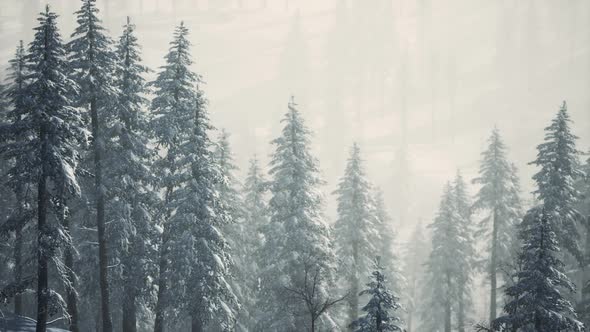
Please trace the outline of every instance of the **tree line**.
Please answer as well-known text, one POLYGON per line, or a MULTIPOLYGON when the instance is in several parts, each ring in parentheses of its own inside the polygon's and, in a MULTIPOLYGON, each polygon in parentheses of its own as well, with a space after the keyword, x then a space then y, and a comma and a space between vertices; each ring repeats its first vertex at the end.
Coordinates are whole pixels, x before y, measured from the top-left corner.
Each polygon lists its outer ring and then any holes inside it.
POLYGON ((588 319, 588 277, 590 194, 590 160, 581 163, 565 101, 547 129, 544 142, 537 147, 534 204, 525 212, 516 166, 509 161, 507 149, 498 129, 493 130, 473 184, 479 189, 473 198, 461 171, 445 185, 437 214, 429 225, 429 242, 419 225, 402 252, 380 188, 370 182, 359 144, 353 144, 336 192, 337 219, 331 224, 323 214, 324 200, 319 162, 310 150, 313 137, 293 97, 288 103, 267 169, 253 156, 242 184, 238 177, 228 132, 212 125, 202 76, 194 71, 188 29, 180 22, 153 82, 144 77, 152 71, 143 64, 134 25, 128 17, 120 37, 114 41, 102 25, 95 0, 82 0, 75 30, 65 43, 57 27, 58 16, 47 7, 40 15, 29 47, 20 42, 9 65, 9 77, 0 94, 0 239, 0 303, 10 304, 15 315, 36 317, 37 332, 52 324, 75 331, 301 331, 348 330, 359 331, 466 331, 474 328, 473 313, 475 279, 482 273, 489 284, 489 318, 476 328, 497 331, 582 331, 588 319))
POLYGON ((12 303, 14 314, 36 316, 37 331, 45 331, 50 323, 60 325, 72 331, 156 331, 187 329, 194 331, 335 329, 339 325, 365 331, 376 325, 400 330, 401 319, 393 313, 400 306, 385 275, 397 275, 398 267, 392 249, 393 237, 383 199, 365 178, 358 146, 352 148, 348 167, 337 192, 340 218, 334 228, 323 217, 322 181, 318 162, 311 152, 311 134, 292 97, 283 119, 281 136, 272 141, 274 151, 267 176, 256 158, 252 159, 244 185, 239 182, 227 132, 213 127, 201 76, 193 70, 188 28, 181 23, 175 30, 167 53, 154 81, 144 79, 149 70, 143 63, 134 25, 128 17, 119 40, 113 40, 102 25, 95 0, 84 0, 76 13, 77 25, 68 42, 63 41, 57 25, 58 16, 47 7, 40 15, 32 42, 26 47, 21 41, 9 66, 9 79, 2 88, 1 123, 2 195, 0 234, 7 245, 2 248, 0 303, 12 303), (342 306, 345 302, 351 307, 345 315, 342 306), (370 277, 366 291, 359 287, 370 277), (347 281, 346 287, 339 287, 340 279, 347 281), (359 297, 368 304, 360 308, 359 297), (356 226, 362 227, 362 233, 354 232, 356 226), (372 251, 364 248, 370 240, 372 251))

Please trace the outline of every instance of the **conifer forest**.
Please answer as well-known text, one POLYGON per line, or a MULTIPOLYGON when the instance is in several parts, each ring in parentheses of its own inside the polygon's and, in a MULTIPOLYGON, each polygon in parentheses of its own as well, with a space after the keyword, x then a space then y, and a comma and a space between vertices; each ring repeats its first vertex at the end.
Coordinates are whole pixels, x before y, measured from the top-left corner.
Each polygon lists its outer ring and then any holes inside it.
POLYGON ((590 0, 0 0, 0 332, 502 332, 590 332, 590 0))

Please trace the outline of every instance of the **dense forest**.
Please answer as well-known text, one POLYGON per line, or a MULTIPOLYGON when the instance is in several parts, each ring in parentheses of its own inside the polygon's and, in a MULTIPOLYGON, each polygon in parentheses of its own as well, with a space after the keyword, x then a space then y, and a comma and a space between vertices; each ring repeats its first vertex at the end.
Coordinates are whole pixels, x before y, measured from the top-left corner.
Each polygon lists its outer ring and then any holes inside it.
MULTIPOLYGON (((518 167, 501 127, 490 123, 487 142, 479 157, 477 176, 469 177, 459 168, 441 189, 437 213, 414 225, 407 239, 401 240, 398 218, 403 218, 407 197, 388 198, 370 173, 365 151, 372 147, 356 142, 339 142, 349 157, 339 168, 336 190, 326 193, 326 181, 314 145, 316 135, 310 126, 305 97, 285 96, 275 138, 268 142, 272 150, 268 164, 254 154, 247 165, 238 165, 230 141, 231 131, 218 127, 210 117, 217 105, 208 102, 206 79, 197 69, 191 31, 183 21, 170 28, 169 46, 162 45, 163 60, 158 68, 147 67, 134 19, 128 16, 117 38, 105 27, 96 0, 81 0, 72 34, 60 31, 59 17, 49 4, 39 15, 28 44, 20 40, 8 64, 6 80, 0 86, 0 330, 129 332, 144 331, 460 331, 583 331, 590 322, 590 150, 581 144, 573 125, 589 118, 573 119, 565 100, 546 106, 554 115, 545 128, 535 128, 545 136, 532 148, 537 156, 527 164, 534 167, 532 200, 525 199, 518 167), (475 316, 474 308, 485 293, 486 319, 475 316), (335 200, 335 219, 326 212, 328 196, 335 200)), ((296 81, 294 91, 304 91, 306 86, 296 81)), ((332 130, 352 130, 350 125, 332 130)), ((304 72, 308 67, 289 69, 304 72)))

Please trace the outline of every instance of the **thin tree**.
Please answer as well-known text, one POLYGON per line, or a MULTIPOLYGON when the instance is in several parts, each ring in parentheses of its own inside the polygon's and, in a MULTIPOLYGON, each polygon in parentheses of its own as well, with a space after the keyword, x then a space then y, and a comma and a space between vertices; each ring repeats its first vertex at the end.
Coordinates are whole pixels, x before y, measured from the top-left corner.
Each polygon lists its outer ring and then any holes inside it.
POLYGON ((482 185, 475 197, 473 207, 475 211, 481 210, 488 212, 479 224, 478 236, 484 237, 489 254, 488 271, 490 283, 490 304, 489 321, 495 320, 497 313, 497 277, 500 266, 505 266, 511 262, 514 256, 513 243, 517 240, 515 235, 516 227, 521 217, 521 203, 519 195, 520 187, 515 170, 507 159, 506 152, 506 147, 501 138, 498 129, 494 128, 488 141, 490 146, 482 153, 482 159, 479 172, 479 177, 473 180, 473 183, 482 185))
POLYGON ((154 208, 159 202, 156 194, 151 187, 156 181, 150 168, 155 158, 155 152, 149 145, 149 119, 144 107, 149 103, 144 96, 147 92, 147 84, 143 76, 149 71, 141 62, 140 48, 135 35, 135 25, 127 18, 123 33, 118 42, 116 52, 119 64, 116 71, 114 82, 120 92, 115 107, 109 110, 105 120, 104 139, 105 149, 104 153, 106 197, 110 203, 106 208, 106 218, 111 226, 108 232, 114 260, 117 262, 111 276, 115 297, 120 298, 123 331, 133 332, 137 331, 138 313, 141 302, 148 306, 152 300, 149 281, 156 273, 156 232, 154 220, 154 208))
POLYGON ((196 95, 195 89, 200 77, 190 69, 192 62, 190 54, 190 43, 187 38, 188 30, 182 22, 176 29, 168 52, 165 58, 166 63, 161 68, 155 81, 151 83, 155 90, 155 95, 151 103, 153 118, 151 125, 157 149, 161 151, 160 157, 154 164, 154 173, 159 180, 156 184, 156 188, 163 192, 163 201, 159 207, 158 220, 161 224, 162 232, 159 244, 159 255, 157 284, 158 288, 155 312, 154 332, 164 332, 165 318, 167 310, 171 305, 167 299, 171 298, 168 293, 169 287, 169 256, 171 235, 170 234, 170 219, 173 213, 171 202, 173 194, 181 185, 183 180, 179 174, 179 162, 184 156, 179 147, 188 141, 192 130, 196 95))
POLYGON ((97 16, 99 11, 96 5, 96 0, 82 0, 82 7, 76 12, 77 18, 77 26, 68 45, 71 70, 73 71, 75 80, 80 86, 80 93, 78 97, 78 104, 87 109, 90 117, 90 126, 92 134, 92 150, 94 181, 94 192, 97 234, 98 238, 99 276, 101 303, 101 312, 103 331, 109 332, 113 330, 110 308, 110 295, 109 291, 107 234, 105 218, 105 185, 103 176, 105 123, 106 113, 116 99, 118 92, 113 81, 113 77, 117 63, 112 40, 107 36, 101 21, 97 16))
MULTIPOLYGON (((318 187, 323 183, 319 175, 318 162, 312 155, 310 149, 310 131, 306 126, 292 99, 288 106, 288 111, 283 120, 284 126, 281 135, 272 142, 276 148, 272 157, 270 174, 272 178, 270 188, 272 196, 269 203, 270 221, 263 229, 265 241, 261 253, 261 260, 264 264, 261 273, 261 290, 259 305, 264 314, 259 318, 264 330, 279 331, 300 329, 304 326, 311 328, 307 320, 302 319, 305 315, 300 302, 293 302, 291 297, 285 295, 285 288, 296 289, 305 284, 305 264, 315 267, 320 274, 314 300, 322 303, 329 298, 333 287, 334 255, 331 245, 331 231, 322 216, 321 210, 323 199, 318 187)), ((328 312, 318 317, 322 325, 329 329, 336 325, 328 312)))
POLYGON ((6 128, 11 139, 1 149, 9 159, 20 156, 22 162, 14 167, 26 166, 37 188, 37 247, 37 315, 36 332, 45 332, 48 316, 56 313, 57 308, 63 307, 60 296, 49 288, 49 261, 56 263, 58 272, 63 271, 63 264, 60 259, 60 249, 71 245, 69 234, 58 221, 62 211, 67 213, 66 200, 70 194, 79 194, 80 190, 75 174, 75 170, 78 162, 78 144, 85 139, 85 131, 79 109, 72 107, 71 97, 77 90, 77 85, 68 76, 68 66, 65 50, 57 26, 57 16, 47 6, 38 19, 39 26, 35 28, 35 35, 25 59, 28 72, 25 89, 29 99, 24 107, 13 107, 10 117, 15 120, 6 128), (51 218, 52 210, 55 218, 51 218))
MULTIPOLYGON (((338 189, 334 192, 337 196, 338 206, 337 210, 338 214, 334 229, 336 255, 342 259, 339 275, 343 278, 343 283, 346 284, 345 293, 358 294, 360 286, 360 276, 368 274, 371 267, 368 263, 375 252, 382 249, 379 241, 375 241, 375 236, 383 235, 376 229, 381 221, 377 219, 371 185, 366 178, 362 159, 361 159, 359 147, 355 142, 350 150, 350 155, 345 170, 344 175, 339 182, 338 189)), ((344 325, 348 325, 359 316, 359 300, 357 296, 352 296, 347 299, 349 321, 344 325)))
POLYGON ((540 170, 532 177, 538 186, 534 193, 543 204, 546 216, 554 225, 558 243, 577 259, 579 263, 583 263, 584 259, 580 246, 580 238, 579 223, 581 216, 575 207, 579 194, 573 185, 575 180, 582 175, 579 166, 578 153, 575 144, 577 137, 571 131, 570 126, 571 122, 565 100, 556 116, 545 130, 544 143, 537 146, 537 158, 531 164, 538 166, 540 170))

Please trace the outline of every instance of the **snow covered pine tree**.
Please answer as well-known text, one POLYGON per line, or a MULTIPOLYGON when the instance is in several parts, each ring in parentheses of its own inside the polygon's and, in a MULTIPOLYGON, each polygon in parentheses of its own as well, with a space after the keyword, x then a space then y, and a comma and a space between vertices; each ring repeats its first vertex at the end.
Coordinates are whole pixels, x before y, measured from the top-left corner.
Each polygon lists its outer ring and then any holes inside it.
POLYGON ((96 5, 96 0, 82 0, 81 8, 76 12, 78 25, 72 35, 72 39, 68 44, 70 66, 75 80, 80 87, 80 92, 77 96, 77 105, 86 108, 89 113, 92 136, 92 158, 94 178, 94 186, 93 190, 95 207, 98 240, 99 276, 101 303, 101 312, 103 332, 112 332, 113 328, 111 315, 108 270, 109 265, 107 235, 105 216, 105 180, 104 174, 105 125, 108 109, 113 107, 119 93, 114 82, 114 76, 117 63, 117 58, 113 48, 113 41, 107 36, 101 21, 97 16, 99 11, 96 5))
MULTIPOLYGON (((22 164, 15 165, 13 172, 26 172, 31 175, 37 190, 37 319, 36 328, 37 332, 46 332, 47 317, 66 307, 61 296, 49 288, 49 261, 57 263, 58 272, 64 271, 60 257, 60 249, 71 245, 68 231, 63 228, 60 222, 68 212, 66 206, 67 196, 79 194, 80 190, 75 174, 79 156, 77 149, 79 143, 87 138, 79 110, 72 106, 71 96, 75 94, 78 87, 68 76, 68 67, 65 50, 57 26, 57 16, 47 6, 38 19, 39 25, 35 30, 35 36, 29 47, 26 57, 27 74, 24 92, 28 99, 24 107, 13 107, 11 117, 14 121, 5 129, 11 139, 1 148, 8 158, 21 158, 22 164), (56 214, 54 218, 49 218, 52 211, 56 214)), ((59 276, 67 283, 67 275, 60 272, 59 276)))
POLYGON ((392 313, 400 309, 399 298, 391 292, 387 286, 387 282, 384 273, 384 268, 380 263, 380 258, 378 257, 374 260, 373 271, 370 276, 370 281, 366 284, 367 288, 358 295, 369 295, 369 301, 362 309, 366 314, 354 321, 351 325, 355 332, 366 332, 405 331, 401 326, 403 321, 392 313))

